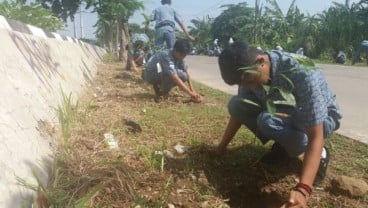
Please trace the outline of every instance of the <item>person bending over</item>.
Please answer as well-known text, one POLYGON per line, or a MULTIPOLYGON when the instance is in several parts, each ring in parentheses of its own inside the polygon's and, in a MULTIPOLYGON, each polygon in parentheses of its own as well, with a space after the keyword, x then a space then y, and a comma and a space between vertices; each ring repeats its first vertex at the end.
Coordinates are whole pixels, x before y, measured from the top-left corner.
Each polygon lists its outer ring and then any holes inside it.
POLYGON ((265 144, 271 140, 275 141, 272 148, 261 158, 261 162, 269 164, 291 157, 297 157, 304 154, 303 163, 299 181, 291 191, 289 201, 282 207, 307 207, 307 202, 311 195, 313 184, 317 184, 324 179, 329 159, 329 154, 324 144, 324 139, 329 137, 333 132, 339 128, 341 117, 335 94, 330 89, 320 69, 314 66, 307 66, 300 64, 305 62, 301 61, 302 56, 295 55, 276 50, 265 52, 249 46, 243 42, 235 42, 223 50, 218 59, 222 78, 226 84, 239 86, 238 94, 230 99, 228 106, 230 117, 227 126, 219 144, 215 146, 205 146, 210 154, 220 157, 226 150, 227 146, 241 126, 244 125, 249 129, 265 144))
POLYGON ((192 101, 197 102, 201 102, 202 98, 194 89, 192 83, 191 78, 188 72, 188 68, 184 61, 184 59, 190 51, 191 48, 188 40, 182 39, 178 39, 175 43, 173 49, 167 49, 160 51, 156 52, 148 61, 145 69, 143 75, 143 79, 149 83, 153 85, 153 87, 156 97, 167 96, 169 92, 173 87, 178 86, 182 91, 186 93, 190 96, 192 101), (187 81, 188 86, 184 85, 187 81))

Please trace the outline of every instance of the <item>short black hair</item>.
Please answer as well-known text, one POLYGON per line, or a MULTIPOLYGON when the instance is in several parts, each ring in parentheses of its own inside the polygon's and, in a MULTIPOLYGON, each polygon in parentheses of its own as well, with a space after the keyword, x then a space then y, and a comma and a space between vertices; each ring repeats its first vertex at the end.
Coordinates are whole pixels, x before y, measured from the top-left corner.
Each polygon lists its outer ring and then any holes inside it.
POLYGON ((163 5, 166 4, 170 4, 171 6, 171 0, 161 0, 161 4, 163 5))
POLYGON ((249 66, 254 64, 255 59, 258 54, 263 54, 264 52, 250 46, 246 43, 241 41, 236 41, 224 49, 219 56, 218 61, 221 74, 222 78, 224 82, 230 85, 239 84, 241 83, 241 77, 243 72, 237 69, 245 66, 249 66))
POLYGON ((186 55, 190 53, 191 47, 191 46, 188 40, 186 39, 177 39, 174 45, 173 49, 178 52, 182 54, 186 54, 186 55))

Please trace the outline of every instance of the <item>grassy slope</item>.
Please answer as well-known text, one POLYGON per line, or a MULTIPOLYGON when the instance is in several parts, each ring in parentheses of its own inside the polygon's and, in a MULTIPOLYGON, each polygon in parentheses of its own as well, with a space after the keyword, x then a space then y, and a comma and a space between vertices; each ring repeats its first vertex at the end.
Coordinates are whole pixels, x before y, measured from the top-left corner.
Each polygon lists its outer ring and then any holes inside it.
MULTIPOLYGON (((277 207, 288 197, 288 191, 295 185, 301 162, 294 161, 278 166, 269 167, 260 165, 257 161, 267 150, 271 144, 264 146, 249 132, 243 127, 229 146, 229 150, 223 158, 212 159, 200 151, 200 143, 217 144, 227 122, 228 116, 226 105, 230 95, 196 84, 196 89, 205 96, 202 104, 187 103, 187 97, 175 89, 169 99, 159 103, 153 102, 153 91, 140 78, 122 71, 122 64, 108 63, 102 66, 96 78, 79 101, 78 107, 72 105, 73 115, 70 121, 71 137, 66 139, 61 137, 52 179, 45 193, 48 203, 58 207, 130 207, 165 207, 171 204, 180 207, 277 207), (118 150, 110 150, 103 145, 103 133, 112 133, 120 145, 118 150), (174 146, 179 144, 189 148, 186 154, 181 155, 175 154, 174 146), (163 157, 160 153, 166 150, 173 152, 173 157, 163 157), (142 131, 131 126, 130 123, 137 123, 142 131)), ((350 199, 346 197, 333 195, 328 192, 330 178, 338 173, 368 180, 368 146, 335 134, 327 143, 331 150, 332 156, 328 177, 320 187, 316 188, 310 201, 310 207, 353 207, 362 208, 368 205, 368 196, 360 199, 350 199)))

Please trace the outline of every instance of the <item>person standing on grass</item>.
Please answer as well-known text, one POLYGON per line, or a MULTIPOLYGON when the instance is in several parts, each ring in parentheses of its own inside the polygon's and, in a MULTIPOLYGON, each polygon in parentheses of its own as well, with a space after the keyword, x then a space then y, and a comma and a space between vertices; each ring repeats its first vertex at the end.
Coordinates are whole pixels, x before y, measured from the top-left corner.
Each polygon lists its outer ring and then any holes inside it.
POLYGON ((156 52, 148 61, 146 65, 143 75, 143 79, 152 85, 157 99, 161 97, 166 97, 171 89, 176 86, 181 90, 189 95, 192 101, 197 102, 201 102, 202 98, 193 88, 191 78, 188 72, 188 68, 183 59, 189 54, 191 48, 188 40, 182 39, 178 39, 175 43, 173 49, 167 49, 160 51, 156 52), (188 86, 184 85, 187 81, 188 86))
POLYGON ((230 100, 228 106, 230 118, 225 131, 220 142, 217 146, 205 146, 208 153, 214 156, 221 156, 226 151, 226 147, 243 124, 248 128, 265 144, 271 140, 275 140, 272 148, 259 161, 266 164, 273 164, 291 157, 297 157, 304 154, 302 170, 297 184, 290 192, 290 197, 287 203, 282 207, 307 207, 307 203, 312 193, 312 186, 318 184, 324 179, 329 159, 329 153, 324 144, 324 139, 329 137, 333 132, 339 128, 341 116, 335 95, 330 89, 320 69, 314 66, 314 62, 305 62, 308 58, 276 50, 265 52, 249 46, 243 42, 235 42, 223 50, 218 59, 222 78, 228 85, 239 85, 239 93, 230 100))
POLYGON ((175 22, 177 22, 187 37, 190 41, 195 41, 195 38, 189 34, 180 16, 171 6, 171 0, 161 0, 161 6, 157 8, 153 11, 153 17, 152 21, 155 21, 156 45, 160 46, 166 43, 167 48, 169 49, 173 48, 176 39, 175 34, 175 22))

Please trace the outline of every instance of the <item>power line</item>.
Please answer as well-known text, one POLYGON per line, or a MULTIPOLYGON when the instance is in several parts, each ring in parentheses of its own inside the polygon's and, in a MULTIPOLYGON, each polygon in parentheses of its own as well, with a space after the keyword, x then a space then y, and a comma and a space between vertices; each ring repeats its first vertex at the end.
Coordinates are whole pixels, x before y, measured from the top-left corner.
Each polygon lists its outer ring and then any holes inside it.
POLYGON ((215 4, 212 6, 208 7, 208 8, 201 11, 195 14, 192 14, 184 15, 188 17, 193 16, 195 17, 201 15, 206 12, 214 8, 219 6, 219 5, 224 3, 225 1, 229 1, 227 0, 221 0, 219 1, 215 4))

